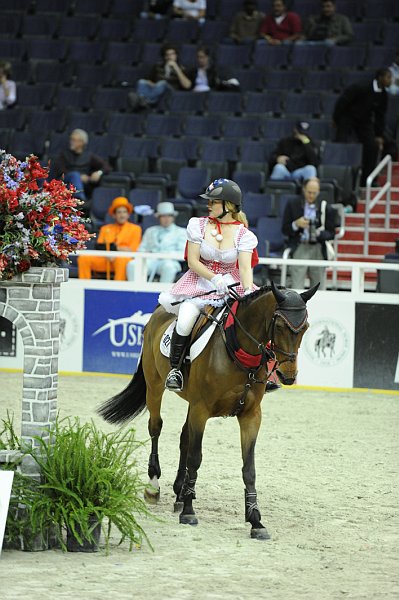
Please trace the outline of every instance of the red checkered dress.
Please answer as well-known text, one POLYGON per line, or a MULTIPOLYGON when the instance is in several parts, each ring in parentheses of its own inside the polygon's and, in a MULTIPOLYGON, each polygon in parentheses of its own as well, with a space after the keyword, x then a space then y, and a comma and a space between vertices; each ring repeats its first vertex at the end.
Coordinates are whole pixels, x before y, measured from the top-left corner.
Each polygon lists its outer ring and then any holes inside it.
MULTIPOLYGON (((208 221, 207 217, 191 218, 187 227, 187 237, 189 241, 200 244, 200 260, 208 269, 216 274, 229 274, 231 279, 229 283, 240 282, 240 276, 237 264, 239 251, 252 252, 256 247, 258 242, 256 236, 243 225, 238 226, 233 248, 225 250, 220 250, 210 245, 204 240, 205 228, 208 221)), ((179 309, 179 305, 171 306, 172 302, 191 298, 202 292, 208 292, 214 288, 213 284, 190 269, 172 286, 169 293, 161 292, 159 299, 160 304, 169 312, 177 314, 179 309)), ((194 300, 200 307, 209 304, 218 306, 223 304, 224 298, 216 294, 209 294, 194 300)), ((241 284, 234 289, 240 294, 245 293, 241 284)))

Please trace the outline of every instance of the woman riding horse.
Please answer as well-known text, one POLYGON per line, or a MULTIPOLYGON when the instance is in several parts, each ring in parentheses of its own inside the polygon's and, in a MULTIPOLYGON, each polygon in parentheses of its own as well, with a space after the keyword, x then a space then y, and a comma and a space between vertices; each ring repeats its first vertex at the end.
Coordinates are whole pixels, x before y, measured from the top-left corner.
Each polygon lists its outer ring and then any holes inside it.
MULTIPOLYGON (((174 285, 168 293, 162 292, 159 297, 159 302, 167 312, 179 315, 171 340, 170 358, 171 370, 166 378, 165 387, 173 391, 181 391, 184 384, 181 365, 194 324, 199 316, 201 308, 207 305, 222 306, 229 291, 228 286, 235 283, 240 284, 235 289, 236 293, 246 295, 257 289, 254 285, 252 268, 257 262, 257 238, 248 228, 248 223, 245 215, 242 211, 242 194, 238 185, 233 181, 221 178, 212 182, 201 197, 207 200, 209 217, 191 218, 187 227, 187 260, 189 269, 174 285)), ((270 381, 268 385, 268 391, 272 391, 280 386, 270 381)))

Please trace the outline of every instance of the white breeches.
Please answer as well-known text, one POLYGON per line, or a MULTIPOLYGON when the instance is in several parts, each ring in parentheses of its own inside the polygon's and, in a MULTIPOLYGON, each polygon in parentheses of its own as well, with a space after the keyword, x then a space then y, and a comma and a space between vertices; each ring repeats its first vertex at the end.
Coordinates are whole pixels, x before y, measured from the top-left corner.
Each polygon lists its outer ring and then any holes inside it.
POLYGON ((181 305, 179 310, 177 322, 176 327, 176 332, 180 335, 185 336, 190 335, 193 328, 194 324, 198 317, 200 313, 200 307, 195 303, 189 300, 185 300, 181 305))

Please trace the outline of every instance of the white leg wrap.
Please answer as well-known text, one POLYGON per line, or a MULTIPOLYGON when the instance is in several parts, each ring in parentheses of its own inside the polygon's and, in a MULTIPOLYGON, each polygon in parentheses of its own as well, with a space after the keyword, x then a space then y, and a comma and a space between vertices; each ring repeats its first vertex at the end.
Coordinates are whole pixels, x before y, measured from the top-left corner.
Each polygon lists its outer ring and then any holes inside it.
POLYGON ((190 334, 193 328, 194 324, 198 317, 200 313, 200 309, 195 303, 188 301, 184 301, 180 307, 176 326, 176 330, 179 335, 186 336, 190 334))

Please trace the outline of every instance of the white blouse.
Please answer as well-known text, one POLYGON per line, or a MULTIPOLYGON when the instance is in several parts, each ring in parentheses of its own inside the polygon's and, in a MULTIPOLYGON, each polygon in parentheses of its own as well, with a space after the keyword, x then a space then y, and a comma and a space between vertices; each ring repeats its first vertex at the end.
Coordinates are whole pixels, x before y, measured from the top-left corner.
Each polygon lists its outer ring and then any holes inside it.
POLYGON ((200 256, 205 260, 213 260, 225 263, 236 263, 239 252, 252 252, 258 243, 257 238, 254 233, 247 229, 242 225, 236 230, 234 241, 234 248, 222 250, 210 245, 204 240, 199 218, 194 217, 189 220, 187 227, 187 237, 189 241, 200 245, 200 256), (246 229, 242 234, 242 228, 246 229))

